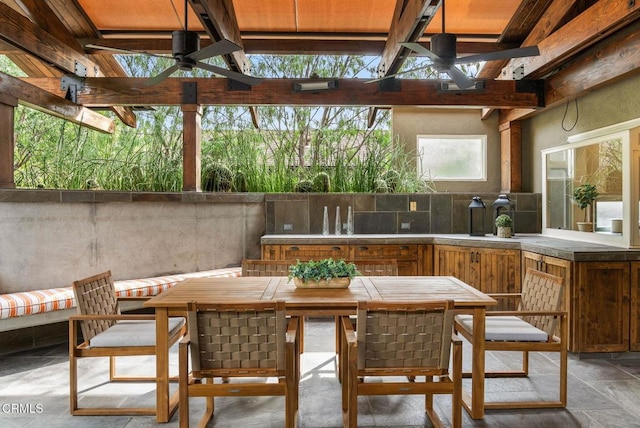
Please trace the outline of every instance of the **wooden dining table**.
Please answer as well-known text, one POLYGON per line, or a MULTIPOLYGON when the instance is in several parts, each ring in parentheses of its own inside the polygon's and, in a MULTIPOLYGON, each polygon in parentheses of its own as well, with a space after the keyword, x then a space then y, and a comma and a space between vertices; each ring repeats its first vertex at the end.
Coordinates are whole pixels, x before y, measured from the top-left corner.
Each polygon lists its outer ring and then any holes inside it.
POLYGON ((288 314, 303 316, 320 315, 324 316, 355 315, 358 301, 384 300, 389 301, 453 300, 456 312, 473 314, 474 336, 472 363, 472 387, 470 392, 463 391, 463 405, 473 419, 480 419, 484 417, 485 348, 484 343, 485 315, 487 307, 496 305, 497 301, 454 277, 446 276, 390 276, 368 277, 360 276, 353 279, 349 287, 342 289, 320 289, 298 288, 285 277, 196 278, 188 279, 145 302, 143 306, 155 309, 156 319, 157 422, 167 423, 179 404, 177 394, 170 395, 168 327, 168 317, 184 315, 189 302, 207 303, 283 300, 288 314))

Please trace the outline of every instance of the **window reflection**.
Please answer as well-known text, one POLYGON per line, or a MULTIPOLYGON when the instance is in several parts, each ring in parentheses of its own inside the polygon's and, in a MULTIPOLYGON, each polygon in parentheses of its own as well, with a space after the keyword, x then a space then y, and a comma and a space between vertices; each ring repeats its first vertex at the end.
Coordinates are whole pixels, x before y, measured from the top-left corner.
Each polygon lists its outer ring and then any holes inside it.
POLYGON ((582 146, 546 153, 546 164, 547 228, 558 229, 578 230, 576 222, 583 221, 585 214, 572 199, 573 192, 579 186, 586 183, 595 185, 599 194, 592 207, 585 208, 593 210, 590 217, 594 219, 596 232, 611 232, 611 220, 623 218, 622 189, 622 137, 615 137, 582 146))

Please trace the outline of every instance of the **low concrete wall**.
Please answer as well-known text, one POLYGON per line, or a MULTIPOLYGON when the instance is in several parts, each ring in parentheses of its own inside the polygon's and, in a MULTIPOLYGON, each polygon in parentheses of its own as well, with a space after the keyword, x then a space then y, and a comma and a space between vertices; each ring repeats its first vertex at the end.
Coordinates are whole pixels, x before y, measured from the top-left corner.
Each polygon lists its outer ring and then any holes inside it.
POLYGON ((264 194, 150 193, 31 190, 0 190, 0 293, 69 286, 72 281, 110 269, 115 279, 141 278, 235 266, 239 266, 243 258, 260 258, 260 237, 265 234, 264 194))

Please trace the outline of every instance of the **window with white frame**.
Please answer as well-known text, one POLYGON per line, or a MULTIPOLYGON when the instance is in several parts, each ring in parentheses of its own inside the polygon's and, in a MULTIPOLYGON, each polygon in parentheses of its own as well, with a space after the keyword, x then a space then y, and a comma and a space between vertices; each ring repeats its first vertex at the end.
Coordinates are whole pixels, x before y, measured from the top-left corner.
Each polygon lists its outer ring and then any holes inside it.
POLYGON ((419 159, 418 164, 418 172, 423 180, 444 181, 486 181, 487 149, 487 135, 419 135, 417 143, 419 159))

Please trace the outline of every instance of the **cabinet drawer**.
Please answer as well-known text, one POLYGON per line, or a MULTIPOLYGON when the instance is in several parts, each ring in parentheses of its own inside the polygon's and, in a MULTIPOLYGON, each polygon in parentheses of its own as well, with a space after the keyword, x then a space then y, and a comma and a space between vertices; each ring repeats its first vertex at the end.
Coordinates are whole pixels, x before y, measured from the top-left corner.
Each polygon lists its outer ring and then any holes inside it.
POLYGON ((328 258, 339 259, 348 259, 349 255, 349 249, 348 245, 286 245, 282 245, 280 249, 280 258, 283 260, 299 260, 303 261, 324 259, 328 258))
POLYGON ((417 245, 352 245, 352 257, 354 260, 363 259, 385 259, 408 260, 417 260, 417 245))

